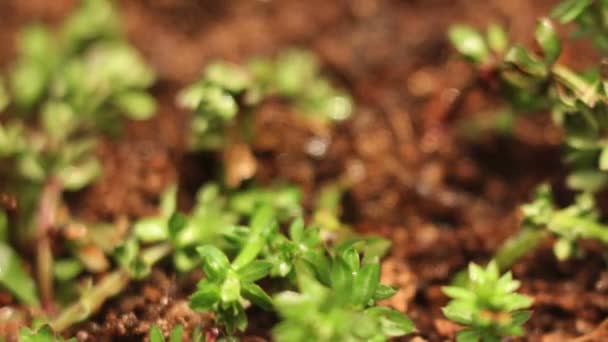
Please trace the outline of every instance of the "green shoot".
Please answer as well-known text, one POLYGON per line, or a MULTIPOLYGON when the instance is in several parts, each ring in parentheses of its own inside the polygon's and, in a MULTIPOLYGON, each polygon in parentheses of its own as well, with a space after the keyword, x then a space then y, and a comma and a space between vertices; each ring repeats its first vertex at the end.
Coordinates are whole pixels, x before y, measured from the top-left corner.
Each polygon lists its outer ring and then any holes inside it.
POLYGON ((529 308, 533 302, 531 298, 515 293, 520 285, 518 281, 513 280, 510 272, 500 276, 497 264, 492 260, 485 269, 473 263, 469 264, 468 275, 468 281, 465 287, 452 286, 444 287, 443 292, 452 299, 443 310, 444 315, 449 319, 465 327, 458 332, 456 341, 461 342, 495 342, 502 341, 503 337, 514 336, 520 336, 524 335, 523 324, 530 318, 530 312, 523 310, 529 308))
POLYGON ((299 50, 290 50, 273 59, 258 58, 253 60, 245 66, 223 62, 214 62, 208 65, 204 71, 202 78, 181 92, 178 98, 179 105, 193 111, 191 145, 193 149, 215 150, 225 146, 230 135, 226 131, 236 129, 245 132, 249 129, 236 119, 240 113, 249 111, 267 97, 277 96, 290 100, 301 112, 310 114, 324 121, 339 121, 347 119, 353 111, 352 101, 348 95, 333 87, 320 74, 318 63, 312 54, 299 50))

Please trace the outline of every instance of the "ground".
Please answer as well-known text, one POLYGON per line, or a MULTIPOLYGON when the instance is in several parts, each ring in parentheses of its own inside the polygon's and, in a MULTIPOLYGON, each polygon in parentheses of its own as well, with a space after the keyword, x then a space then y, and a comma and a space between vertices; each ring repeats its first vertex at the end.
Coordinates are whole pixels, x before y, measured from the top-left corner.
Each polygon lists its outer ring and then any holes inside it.
MULTIPOLYGON (((160 100, 159 116, 148 122, 130 124, 123 140, 105 142, 98 152, 104 161, 104 177, 88 190, 67 196, 73 213, 89 221, 131 218, 154 213, 161 190, 180 179, 180 201, 186 208, 195 190, 211 175, 218 156, 185 153, 183 138, 189 115, 173 103, 177 90, 197 78, 203 65, 218 58, 239 62, 256 55, 268 55, 287 47, 300 46, 315 50, 322 60, 325 72, 338 84, 352 93, 358 107, 354 118, 330 131, 327 151, 322 157, 310 155, 305 146, 320 133, 296 119, 281 103, 266 103, 256 115, 256 124, 265 134, 256 141, 255 155, 261 163, 257 178, 262 183, 285 178, 303 187, 307 205, 326 181, 344 176, 354 184, 344 200, 344 220, 361 231, 389 236, 393 241, 392 255, 384 262, 384 278, 401 286, 403 291, 390 304, 407 311, 420 331, 419 336, 430 341, 442 341, 454 327, 442 319, 440 309, 446 300, 439 288, 470 261, 486 261, 505 238, 519 229, 519 205, 529 198, 534 185, 548 180, 560 187, 564 172, 559 159, 559 134, 544 114, 516 120, 513 138, 486 134, 472 141, 461 134, 459 121, 490 114, 501 105, 491 90, 478 87, 472 70, 456 56, 446 40, 446 30, 452 23, 467 23, 481 27, 493 21, 507 25, 516 41, 529 44, 536 17, 546 13, 557 1, 448 0, 256 1, 120 0, 126 35, 160 74, 153 92, 160 100)), ((602 250, 591 243, 586 246, 587 255, 581 260, 559 263, 552 255, 550 241, 537 252, 514 266, 513 273, 523 282, 522 291, 535 298, 533 319, 527 324, 527 341, 561 341, 593 331, 608 313, 608 274, 604 269, 602 250)), ((161 266, 148 281, 132 285, 130 291, 106 304, 93 320, 70 331, 82 340, 119 339, 130 340, 145 333, 152 322, 166 329, 177 322, 192 324, 204 319, 188 311, 183 301, 194 280, 180 278, 161 266)), ((29 21, 57 23, 76 1, 2 0, 0 4, 0 67, 9 66, 13 55, 17 28, 29 21)), ((252 335, 266 337, 272 317, 252 312, 252 335)), ((563 59, 580 66, 594 57, 580 54, 577 46, 568 46, 563 59)))

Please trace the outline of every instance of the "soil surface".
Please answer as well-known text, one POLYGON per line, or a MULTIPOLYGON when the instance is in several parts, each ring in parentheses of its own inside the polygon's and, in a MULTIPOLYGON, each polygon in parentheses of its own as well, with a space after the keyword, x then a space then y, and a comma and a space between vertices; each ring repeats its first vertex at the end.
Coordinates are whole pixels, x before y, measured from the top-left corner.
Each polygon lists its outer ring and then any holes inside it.
MULTIPOLYGON (((90 221, 129 218, 155 213, 160 191, 179 178, 181 202, 188 204, 197 188, 213 175, 219 156, 185 154, 183 140, 190 115, 174 105, 176 91, 197 77, 205 63, 218 58, 239 62, 256 55, 270 55, 286 47, 299 46, 314 50, 320 56, 326 73, 339 85, 352 93, 358 107, 353 119, 337 126, 324 138, 328 148, 322 156, 309 154, 308 144, 320 136, 279 103, 266 103, 256 114, 256 125, 263 134, 255 143, 254 151, 259 163, 258 181, 265 184, 278 179, 293 181, 304 189, 307 207, 322 184, 341 176, 353 183, 344 203, 344 219, 360 231, 388 236, 394 241, 392 254, 383 265, 383 279, 403 289, 389 304, 407 311, 420 331, 416 336, 433 342, 452 338, 455 327, 443 319, 440 308, 447 301, 439 289, 470 261, 486 261, 505 238, 519 229, 519 205, 528 199, 534 186, 543 181, 562 184, 564 171, 559 159, 559 136, 545 113, 516 119, 513 137, 485 133, 473 140, 461 135, 460 121, 483 117, 502 106, 490 89, 478 86, 472 70, 456 56, 446 40, 446 30, 452 23, 467 23, 481 27, 491 22, 506 24, 515 40, 529 45, 536 18, 547 13, 556 0, 407 0, 401 1, 351 0, 211 1, 195 0, 124 0, 119 2, 127 36, 160 74, 153 92, 160 102, 159 115, 149 122, 130 124, 122 141, 105 141, 99 150, 104 166, 103 178, 88 190, 68 196, 73 214, 90 221)), ((559 262, 553 257, 550 242, 513 267, 514 276, 522 281, 522 292, 534 297, 534 315, 527 325, 528 341, 563 341, 592 332, 608 314, 608 278, 601 248, 592 244, 585 245, 586 255, 582 260, 559 262)), ((207 318, 192 313, 184 302, 197 277, 181 279, 160 266, 148 281, 133 284, 127 293, 107 303, 91 321, 69 331, 83 341, 140 339, 154 322, 166 330, 178 323, 192 326, 207 318)), ((13 58, 17 29, 29 21, 58 23, 76 1, 2 0, 0 4, 0 66, 7 67, 13 58)), ((268 338, 268 327, 275 318, 252 311, 250 335, 268 338)), ((579 66, 595 58, 577 46, 566 46, 564 62, 579 66)))

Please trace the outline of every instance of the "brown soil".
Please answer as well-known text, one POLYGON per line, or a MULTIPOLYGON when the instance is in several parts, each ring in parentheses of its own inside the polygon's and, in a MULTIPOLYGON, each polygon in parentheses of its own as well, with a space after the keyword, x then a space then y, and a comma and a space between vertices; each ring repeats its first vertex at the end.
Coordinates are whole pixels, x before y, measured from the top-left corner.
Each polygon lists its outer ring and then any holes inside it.
MULTIPOLYGON (((105 142, 99 152, 105 164, 102 181, 83 192, 69 197, 73 213, 89 220, 142 216, 154 212, 160 191, 179 177, 185 204, 196 188, 212 175, 217 156, 185 155, 182 138, 187 127, 188 114, 175 107, 173 100, 178 89, 196 78, 204 64, 215 57, 241 62, 254 55, 270 54, 288 46, 304 46, 317 52, 334 81, 352 92, 359 107, 354 118, 331 131, 328 150, 322 158, 307 154, 306 145, 318 133, 299 121, 280 104, 268 103, 256 114, 256 124, 264 134, 263 141, 257 141, 255 152, 260 164, 258 179, 262 183, 284 178, 303 186, 308 205, 321 184, 342 175, 354 182, 345 202, 345 219, 359 230, 388 236, 395 242, 386 277, 405 289, 391 304, 408 310, 423 338, 437 342, 450 337, 451 325, 442 320, 440 309, 446 301, 439 288, 469 261, 486 261, 504 239, 518 229, 518 206, 529 197, 532 187, 545 179, 560 184, 563 174, 559 159, 558 135, 542 112, 537 118, 518 118, 513 139, 485 135, 475 142, 464 139, 457 131, 458 120, 493 110, 500 105, 490 92, 480 88, 464 91, 476 81, 468 66, 456 58, 445 39, 446 29, 451 23, 464 22, 481 26, 495 20, 508 26, 516 40, 528 43, 536 17, 546 13, 556 1, 498 0, 416 0, 398 1, 352 0, 266 1, 124 0, 120 2, 127 35, 159 73, 159 81, 153 92, 160 98, 160 114, 149 122, 128 125, 124 140, 105 142)), ((527 327, 529 341, 561 341, 591 332, 608 314, 608 279, 601 249, 590 243, 584 260, 560 263, 554 259, 549 243, 514 267, 515 276, 523 281, 523 292, 535 297, 534 314, 527 327)), ((150 280, 136 284, 125 294, 107 303, 94 320, 72 330, 82 340, 141 338, 152 322, 166 329, 178 322, 196 323, 203 318, 192 313, 183 305, 191 279, 178 281, 158 269, 150 280)), ((28 21, 39 20, 55 24, 69 10, 75 1, 33 1, 1 0, 0 5, 0 65, 8 66, 13 55, 16 29, 28 21)), ((567 50, 564 59, 582 64, 578 47, 567 50)), ((251 322, 265 328, 270 318, 252 312, 251 322)), ((267 335, 267 331, 253 328, 256 335, 267 335)))

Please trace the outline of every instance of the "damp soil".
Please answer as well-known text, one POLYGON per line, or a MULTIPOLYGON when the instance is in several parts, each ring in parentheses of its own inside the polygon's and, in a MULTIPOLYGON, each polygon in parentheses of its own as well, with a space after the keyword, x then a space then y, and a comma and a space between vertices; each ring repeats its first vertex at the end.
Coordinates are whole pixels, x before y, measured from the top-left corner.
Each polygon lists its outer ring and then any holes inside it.
MULTIPOLYGON (((454 326, 442 318, 440 308, 446 301, 439 288, 470 261, 487 261, 503 240, 519 229, 519 206, 541 181, 562 184, 564 172, 559 159, 559 132, 552 127, 546 113, 516 119, 511 137, 486 132, 472 139, 462 134, 461 121, 484 117, 502 105, 491 89, 479 85, 470 68, 456 57, 445 38, 448 25, 461 22, 482 26, 494 21, 506 25, 517 42, 529 43, 537 17, 546 13, 557 1, 497 0, 343 0, 219 1, 187 0, 119 0, 123 25, 130 40, 158 71, 158 81, 152 92, 160 101, 158 116, 148 122, 129 124, 122 140, 104 141, 98 152, 105 168, 101 181, 80 193, 67 196, 72 214, 89 221, 134 218, 156 212, 159 193, 169 184, 180 180, 180 202, 187 206, 198 187, 213 176, 220 156, 185 153, 183 138, 188 127, 188 114, 174 105, 175 92, 198 76, 203 65, 215 58, 239 62, 256 55, 270 55, 286 47, 299 46, 313 49, 321 58, 327 76, 352 93, 358 108, 353 119, 322 133, 301 121, 286 106, 269 100, 255 114, 259 137, 253 144, 258 166, 257 181, 263 184, 285 179, 303 187, 307 208, 322 185, 341 176, 350 179, 352 186, 344 201, 344 220, 361 232, 385 235, 393 241, 393 250, 383 265, 383 280, 403 289, 389 304, 406 311, 416 324, 420 333, 404 340, 419 338, 434 342, 453 338, 454 326), (310 144, 321 139, 325 147, 322 153, 311 153, 310 144)), ((601 331, 591 334, 608 314, 608 279, 601 247, 587 243, 583 260, 556 262, 550 241, 513 267, 514 275, 522 281, 522 292, 535 297, 534 314, 526 329, 528 341, 564 341, 586 334, 601 342, 601 331)), ((190 327, 210 319, 188 310, 185 299, 195 284, 197 274, 182 279, 161 265, 147 281, 132 284, 126 292, 106 303, 92 319, 68 331, 83 341, 142 339, 152 323, 166 331, 178 323, 190 327)), ((13 59, 17 28, 29 21, 58 23, 76 1, 2 0, 0 4, 0 66, 7 67, 13 59)), ((258 311, 249 313, 251 330, 247 335, 267 339, 274 317, 258 311)), ((566 46, 565 62, 580 66, 596 58, 582 46, 566 46)))

